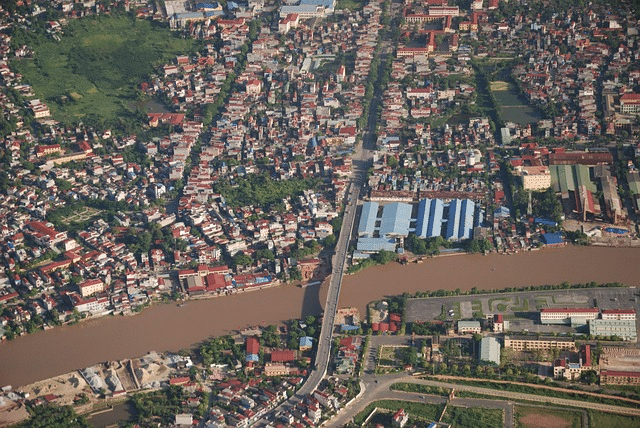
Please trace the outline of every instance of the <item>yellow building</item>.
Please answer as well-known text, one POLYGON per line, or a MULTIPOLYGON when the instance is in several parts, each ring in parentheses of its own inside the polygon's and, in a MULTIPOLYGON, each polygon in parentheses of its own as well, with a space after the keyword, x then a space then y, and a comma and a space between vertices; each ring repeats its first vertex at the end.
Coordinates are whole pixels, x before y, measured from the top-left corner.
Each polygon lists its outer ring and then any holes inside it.
POLYGON ((525 336, 504 336, 504 348, 510 348, 516 351, 533 350, 548 350, 553 348, 564 349, 575 349, 575 341, 569 338, 551 337, 525 336))
POLYGON ((521 167, 520 172, 523 184, 523 188, 526 190, 545 190, 551 186, 551 175, 548 166, 530 166, 526 167, 521 167))

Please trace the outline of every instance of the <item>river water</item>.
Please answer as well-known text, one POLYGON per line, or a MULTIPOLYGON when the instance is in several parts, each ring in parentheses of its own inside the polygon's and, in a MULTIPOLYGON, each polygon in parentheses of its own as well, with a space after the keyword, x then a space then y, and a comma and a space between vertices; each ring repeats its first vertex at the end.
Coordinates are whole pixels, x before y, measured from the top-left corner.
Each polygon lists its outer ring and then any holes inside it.
MULTIPOLYGON (((150 351, 175 351, 192 346, 205 339, 251 325, 267 325, 320 312, 326 296, 327 281, 321 286, 314 286, 303 289, 290 285, 207 300, 190 301, 182 307, 172 304, 160 304, 131 317, 114 316, 40 332, 0 344, 0 386, 10 384, 17 387, 102 362, 140 356, 150 351)), ((409 292, 443 289, 499 289, 503 287, 586 282, 619 282, 636 287, 640 282, 640 248, 567 247, 512 255, 464 255, 441 257, 427 260, 422 264, 400 265, 395 263, 381 267, 371 267, 355 275, 346 277, 342 285, 340 306, 357 306, 364 316, 366 303, 391 295, 409 292)))

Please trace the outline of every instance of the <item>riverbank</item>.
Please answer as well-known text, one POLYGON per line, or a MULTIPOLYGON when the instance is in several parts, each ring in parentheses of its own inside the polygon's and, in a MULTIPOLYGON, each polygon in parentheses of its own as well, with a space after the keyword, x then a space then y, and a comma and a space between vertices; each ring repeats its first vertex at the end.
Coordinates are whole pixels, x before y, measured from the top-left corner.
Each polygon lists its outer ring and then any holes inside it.
MULTIPOLYGON (((218 299, 189 301, 181 308, 174 303, 156 305, 133 317, 107 317, 78 324, 35 333, 0 345, 0 385, 12 384, 14 388, 106 361, 119 360, 145 354, 151 350, 176 352, 183 348, 190 347, 212 336, 217 336, 252 325, 278 324, 286 320, 320 313, 326 297, 327 286, 326 282, 320 287, 301 288, 291 284, 262 290, 258 293, 241 293, 218 299)), ((619 282, 632 286, 640 285, 640 249, 630 248, 570 247, 547 249, 536 252, 508 255, 466 255, 425 259, 421 264, 373 266, 355 275, 346 276, 341 290, 340 307, 355 306, 363 313, 368 302, 405 292, 428 291, 442 289, 468 291, 475 287, 488 290, 535 285, 587 282, 619 282)))

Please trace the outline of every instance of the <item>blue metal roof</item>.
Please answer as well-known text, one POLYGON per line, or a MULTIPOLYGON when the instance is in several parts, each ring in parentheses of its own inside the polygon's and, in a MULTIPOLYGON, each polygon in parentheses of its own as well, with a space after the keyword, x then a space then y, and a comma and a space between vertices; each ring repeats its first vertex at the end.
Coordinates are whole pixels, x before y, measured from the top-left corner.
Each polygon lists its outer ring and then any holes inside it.
POLYGON ((495 218, 509 217, 510 216, 510 212, 509 208, 502 206, 501 206, 495 210, 493 214, 495 218))
POLYGON ((301 347, 307 347, 307 346, 311 347, 313 344, 313 340, 311 337, 305 336, 300 338, 299 345, 301 347))
POLYGON ((200 3, 196 4, 196 9, 217 9, 218 7, 218 3, 214 2, 215 3, 200 3))
POLYGON ((444 209, 444 202, 439 199, 434 199, 431 203, 429 218, 429 222, 428 229, 427 233, 428 237, 436 237, 441 235, 442 230, 442 224, 444 209))
POLYGON ((356 247, 357 250, 365 252, 377 252, 382 250, 391 251, 395 251, 396 244, 394 239, 388 238, 377 238, 363 237, 358 239, 356 247))
POLYGON ((560 233, 546 233, 541 236, 541 240, 545 245, 559 244, 564 242, 562 237, 560 233))
POLYGON ((429 220, 429 214, 430 208, 432 201, 429 199, 424 199, 419 202, 418 207, 418 213, 416 225, 416 235, 421 238, 426 238, 427 236, 429 220))
POLYGON ((358 235, 373 236, 374 230, 379 204, 376 202, 364 202, 358 228, 358 235))
POLYGON ((542 218, 535 218, 534 221, 537 224, 541 224, 546 226, 550 226, 554 227, 558 225, 558 223, 552 220, 550 220, 542 218))
POLYGON ((449 214, 446 234, 445 237, 447 239, 458 239, 460 217, 461 211, 461 203, 462 201, 458 199, 451 200, 449 207, 449 214))
POLYGON ((441 226, 444 208, 444 204, 442 200, 438 199, 427 199, 420 200, 418 207, 418 214, 416 226, 416 235, 422 238, 440 236, 441 232, 441 226))
POLYGON ((259 361, 259 356, 256 354, 248 354, 246 357, 246 361, 248 362, 250 361, 255 362, 259 361))
POLYGON ((395 203, 384 205, 380 229, 380 235, 385 236, 389 235, 402 236, 406 237, 409 233, 409 227, 411 219, 412 205, 404 203, 395 203))
POLYGON ((460 221, 458 237, 460 239, 469 239, 472 237, 473 223, 475 205, 473 201, 468 199, 462 200, 461 208, 460 221))

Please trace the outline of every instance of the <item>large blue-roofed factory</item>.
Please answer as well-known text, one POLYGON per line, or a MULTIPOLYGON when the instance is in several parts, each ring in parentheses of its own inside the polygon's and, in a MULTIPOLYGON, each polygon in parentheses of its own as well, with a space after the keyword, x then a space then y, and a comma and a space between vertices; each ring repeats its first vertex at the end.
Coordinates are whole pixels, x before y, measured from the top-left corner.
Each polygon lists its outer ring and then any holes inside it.
POLYGON ((421 199, 417 205, 417 216, 413 219, 414 205, 398 202, 381 205, 377 202, 367 202, 363 203, 358 229, 358 240, 354 258, 364 258, 382 250, 395 251, 399 240, 406 237, 412 232, 420 238, 428 238, 442 236, 451 241, 460 241, 473 238, 473 227, 482 225, 484 218, 484 212, 471 199, 455 199, 449 202, 438 199, 421 199))

